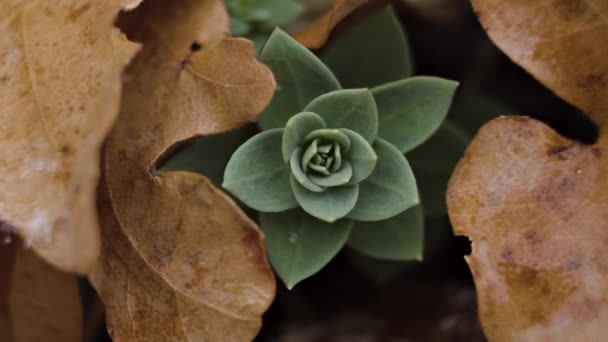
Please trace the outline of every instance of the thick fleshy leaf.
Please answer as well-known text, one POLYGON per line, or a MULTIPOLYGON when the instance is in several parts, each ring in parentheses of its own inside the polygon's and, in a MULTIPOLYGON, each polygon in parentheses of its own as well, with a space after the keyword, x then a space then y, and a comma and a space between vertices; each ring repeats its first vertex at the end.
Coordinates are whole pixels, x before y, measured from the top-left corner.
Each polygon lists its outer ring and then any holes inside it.
POLYGON ((387 6, 339 36, 336 42, 329 47, 322 55, 322 59, 333 72, 345 88, 353 88, 372 87, 412 76, 412 66, 410 50, 404 31, 392 8, 387 6))
POLYGON ((306 136, 311 132, 318 129, 327 128, 326 124, 320 116, 314 113, 308 112, 302 112, 290 118, 286 123, 282 139, 282 152, 284 161, 287 162, 290 158, 294 149, 301 144, 306 136))
POLYGON ((223 187, 248 206, 263 212, 277 212, 286 210, 296 207, 297 203, 289 184, 290 170, 288 166, 282 159, 281 148, 283 129, 274 129, 257 134, 237 149, 229 161, 224 174, 223 187))
POLYGON ((341 169, 327 176, 310 175, 309 178, 312 182, 320 186, 327 187, 332 187, 336 186, 343 185, 349 182, 352 177, 353 172, 350 163, 345 161, 343 164, 341 169))
POLYGON ((378 128, 378 114, 374 98, 371 92, 367 89, 350 89, 346 90, 339 90, 319 96, 306 106, 304 110, 316 113, 324 119, 329 128, 347 128, 356 132, 362 136, 371 144, 377 136, 378 128))
POLYGON ((158 167, 158 172, 179 171, 190 171, 199 173, 204 175, 212 181, 215 186, 221 187, 226 166, 235 150, 256 134, 257 129, 253 123, 227 132, 205 136, 196 139, 189 144, 179 149, 173 156, 158 167))
POLYGON ((301 166, 301 163, 303 152, 301 147, 297 147, 293 153, 290 159, 290 167, 293 178, 305 188, 310 191, 317 192, 322 192, 326 190, 324 188, 314 183, 310 180, 308 176, 303 170, 301 166))
POLYGON ((304 143, 307 143, 315 139, 323 139, 329 142, 335 142, 339 143, 344 151, 346 151, 350 149, 351 142, 347 135, 337 129, 319 129, 308 134, 304 139, 304 143))
POLYGON ((424 208, 425 215, 430 216, 436 216, 445 215, 446 211, 446 202, 445 198, 448 181, 458 161, 463 154, 466 147, 470 139, 469 135, 458 126, 447 119, 435 134, 423 144, 408 153, 406 157, 411 166, 415 176, 421 198, 424 208))
POLYGON ((350 212, 356 204, 359 192, 359 185, 344 186, 328 188, 322 193, 316 192, 312 192, 305 188, 292 177, 291 182, 294 195, 301 207, 309 214, 322 220, 330 223, 342 218, 350 212))
POLYGON ((372 91, 378 108, 379 124, 378 136, 388 141, 404 153, 409 151, 427 140, 440 126, 447 114, 458 83, 453 81, 434 77, 421 76, 407 79, 376 87, 372 91))
POLYGON ((356 205, 347 217, 360 221, 377 221, 386 219, 398 214, 407 209, 419 203, 418 192, 414 175, 410 167, 408 162, 398 149, 386 141, 378 138, 373 146, 378 156, 378 162, 372 174, 362 182, 360 184, 360 195, 356 205))
POLYGON ((423 254, 424 236, 424 214, 421 206, 417 205, 408 209, 401 213, 386 220, 374 222, 355 222, 354 226, 348 241, 349 246, 362 253, 369 256, 382 259, 399 260, 422 260, 423 254))
POLYGON ((367 178, 373 171, 377 164, 378 158, 371 145, 360 135, 348 129, 342 129, 341 131, 345 133, 349 138, 351 142, 351 149, 347 152, 343 154, 343 159, 351 163, 353 170, 353 175, 349 184, 356 184, 367 178))
POLYGON ((311 52, 297 42, 278 27, 273 33, 260 53, 260 60, 272 69, 277 85, 277 89, 271 101, 259 118, 259 124, 263 130, 284 127, 289 118, 297 113, 301 112, 308 103, 318 96, 340 88, 340 84, 330 70, 311 52))
POLYGON ((330 224, 315 218, 299 209, 278 213, 261 213, 260 218, 260 223, 266 237, 267 254, 275 270, 289 289, 293 288, 296 284, 316 273, 328 263, 343 247, 349 236, 353 222, 345 219, 330 224))

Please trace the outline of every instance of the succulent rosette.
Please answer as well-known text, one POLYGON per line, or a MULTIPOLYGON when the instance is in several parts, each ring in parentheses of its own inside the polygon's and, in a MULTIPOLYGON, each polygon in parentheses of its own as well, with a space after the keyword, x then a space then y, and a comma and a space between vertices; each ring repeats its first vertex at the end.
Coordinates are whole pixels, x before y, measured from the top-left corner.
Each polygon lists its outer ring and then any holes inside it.
POLYGON ((282 128, 268 130, 259 134, 244 144, 235 152, 228 165, 224 179, 224 187, 247 205, 261 212, 279 212, 299 207, 314 217, 330 223, 343 218, 366 221, 377 221, 389 218, 418 203, 418 198, 414 176, 403 154, 391 144, 378 136, 378 118, 376 106, 372 93, 367 89, 334 91, 317 97, 306 106, 303 111, 292 116, 282 128), (263 189, 257 189, 262 183, 243 176, 244 171, 256 177, 265 179, 263 189))
MULTIPOLYGON (((436 131, 446 115, 456 86, 455 82, 432 77, 413 77, 386 83, 370 84, 370 88, 343 89, 335 74, 316 56, 278 28, 271 36, 260 54, 260 60, 271 68, 277 83, 277 90, 270 104, 261 115, 258 124, 262 131, 241 145, 233 154, 225 170, 222 186, 246 205, 260 212, 260 224, 266 235, 268 253, 274 268, 289 288, 321 269, 346 244, 363 253, 374 257, 397 260, 421 259, 423 225, 416 180, 404 154, 419 145, 436 131)), ((376 19, 381 21, 394 39, 404 39, 391 10, 380 12, 376 19)), ((398 61, 378 74, 390 80, 390 73, 407 74, 410 67, 398 61)), ((340 55, 329 58, 340 70, 340 55)))

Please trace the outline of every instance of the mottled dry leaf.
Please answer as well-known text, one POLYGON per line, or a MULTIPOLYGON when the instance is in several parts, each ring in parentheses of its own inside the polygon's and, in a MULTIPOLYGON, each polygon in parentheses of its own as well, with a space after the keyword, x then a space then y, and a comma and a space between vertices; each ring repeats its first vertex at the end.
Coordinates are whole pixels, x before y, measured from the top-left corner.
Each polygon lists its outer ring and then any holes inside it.
POLYGON ((371 2, 373 0, 334 0, 332 7, 329 11, 319 18, 303 31, 294 35, 295 39, 305 46, 312 49, 317 49, 322 47, 328 39, 333 28, 346 17, 358 8, 371 2))
POLYGON ((121 71, 137 50, 137 45, 127 41, 113 25, 114 19, 122 7, 134 7, 138 2, 133 0, 91 1, 70 0, 52 1, 0 0, 0 110, 0 201, 0 219, 14 226, 16 231, 39 254, 50 263, 64 270, 86 272, 91 268, 99 253, 99 235, 95 204, 95 191, 99 174, 99 149, 118 112, 121 71))
POLYGON ((260 317, 273 299, 275 282, 265 256, 261 232, 228 197, 200 175, 184 172, 155 173, 154 163, 176 143, 200 135, 218 133, 254 120, 271 99, 275 86, 270 70, 255 60, 253 46, 250 41, 225 37, 228 31, 228 18, 220 0, 153 1, 148 0, 125 19, 124 27, 130 39, 142 42, 143 48, 126 71, 120 115, 106 146, 105 163, 106 194, 101 200, 103 223, 102 261, 91 277, 107 307, 110 332, 115 339, 148 341, 157 340, 248 340, 254 337, 260 327, 260 317), (190 51, 194 41, 202 47, 199 51, 190 51))
POLYGON ((30 250, 19 247, 14 243, 7 246, 0 246, 0 340, 18 342, 43 341, 54 341, 77 342, 82 341, 82 312, 77 279, 73 276, 54 269, 42 260, 30 250))
POLYGON ((512 58, 559 95, 590 114, 600 128, 600 139, 594 146, 587 146, 568 140, 540 122, 524 117, 503 117, 490 122, 480 130, 453 174, 448 191, 449 213, 456 233, 469 236, 473 243, 473 253, 468 259, 477 287, 481 321, 488 338, 495 341, 601 341, 608 335, 608 137, 606 130, 608 113, 608 53, 606 41, 608 34, 608 3, 598 0, 570 1, 474 0, 474 5, 490 37, 512 58))
POLYGON ((558 95, 586 112, 595 116, 596 122, 603 121, 608 117, 608 46, 608 0, 539 0, 535 1, 517 0, 472 0, 474 8, 481 22, 491 39, 512 59, 558 95))

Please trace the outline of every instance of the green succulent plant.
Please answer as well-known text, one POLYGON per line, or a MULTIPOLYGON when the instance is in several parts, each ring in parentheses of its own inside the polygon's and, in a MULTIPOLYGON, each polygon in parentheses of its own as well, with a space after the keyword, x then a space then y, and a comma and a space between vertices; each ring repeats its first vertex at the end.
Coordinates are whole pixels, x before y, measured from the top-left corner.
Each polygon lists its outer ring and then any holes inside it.
MULTIPOLYGON (((413 77, 385 83, 389 73, 408 74, 412 66, 394 57, 397 62, 385 67, 378 82, 372 81, 373 73, 359 79, 351 77, 353 83, 371 83, 372 88, 343 89, 335 74, 320 59, 281 30, 276 28, 260 53, 260 60, 269 66, 275 75, 277 90, 270 104, 261 115, 258 124, 262 131, 241 145, 230 158, 223 177, 223 186, 244 204, 260 212, 260 224, 266 236, 269 257, 276 271, 289 288, 318 271, 332 259, 345 244, 367 255, 383 259, 401 260, 422 259, 422 214, 415 177, 404 155, 426 140, 438 129, 446 115, 457 83, 434 77, 413 77)), ((379 15, 385 30, 390 31, 395 41, 404 42, 403 34, 394 34, 395 16, 388 8, 379 15), (388 26, 384 24, 387 18, 393 21, 388 26)), ((329 50, 328 55, 342 75, 336 55, 329 50)), ((348 36, 335 45, 348 43, 348 36)), ((400 56, 409 53, 401 49, 400 56)))
POLYGON ((396 147, 378 136, 378 116, 373 94, 367 89, 337 90, 317 97, 306 106, 303 111, 292 116, 283 128, 271 129, 259 134, 237 149, 227 166, 224 178, 224 187, 247 205, 261 212, 278 212, 300 207, 307 213, 321 220, 331 223, 343 218, 364 221, 377 221, 389 218, 418 203, 418 195, 414 177, 405 157, 396 147), (260 196, 259 183, 246 177, 243 172, 270 180, 264 191, 273 197, 260 196), (283 175, 279 177, 274 166, 282 163, 283 175), (278 147, 268 148, 275 143, 278 147))

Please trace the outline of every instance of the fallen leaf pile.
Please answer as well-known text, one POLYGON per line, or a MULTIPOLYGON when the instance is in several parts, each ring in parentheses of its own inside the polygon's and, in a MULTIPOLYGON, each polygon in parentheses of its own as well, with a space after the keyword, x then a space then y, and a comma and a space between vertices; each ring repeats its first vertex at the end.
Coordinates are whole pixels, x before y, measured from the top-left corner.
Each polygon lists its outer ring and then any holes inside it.
POLYGON ((121 112, 105 148, 105 193, 101 196, 103 237, 102 261, 91 277, 107 307, 110 331, 115 338, 149 341, 158 338, 191 340, 252 339, 259 329, 261 315, 268 307, 274 295, 274 279, 264 254, 263 239, 255 224, 246 217, 225 194, 200 175, 184 172, 155 173, 154 164, 175 143, 203 134, 211 134, 231 129, 254 119, 269 101, 274 91, 274 81, 270 70, 255 60, 253 45, 244 39, 225 38, 229 21, 220 0, 189 0, 179 2, 147 1, 122 23, 129 37, 142 43, 142 50, 126 70, 121 112), (193 42, 202 46, 200 51, 191 52, 193 42))
MULTIPOLYGON (((250 340, 258 333, 261 316, 274 297, 275 281, 266 259, 261 232, 230 198, 200 175, 184 172, 157 173, 154 165, 180 143, 196 136, 223 132, 255 120, 274 94, 275 84, 271 71, 255 59, 252 42, 229 37, 228 18, 221 0, 144 1, 63 1, 53 2, 0 0, 0 83, 6 85, 0 93, 0 170, 4 174, 0 184, 0 219, 26 241, 42 258, 61 269, 88 274, 106 305, 110 335, 117 340, 250 340), (120 15, 117 29, 113 24, 121 9, 133 10, 120 15), (99 150, 110 129, 101 159, 99 150)), ((28 323, 13 312, 4 316, 28 323)), ((64 296, 52 299, 56 308, 64 296)), ((0 288, 0 299, 10 291, 0 288)), ((66 337, 51 340, 79 340, 66 337)), ((65 284, 63 291, 73 290, 65 284)))
POLYGON ((467 235, 473 242, 473 253, 468 259, 477 287, 481 321, 487 337, 494 341, 598 341, 608 334, 608 158, 608 62, 608 3, 602 0, 561 1, 474 0, 473 4, 479 18, 491 38, 505 53, 558 95, 589 114, 599 127, 599 139, 594 145, 584 145, 562 137, 546 125, 526 117, 502 117, 490 122, 480 130, 454 172, 448 190, 448 204, 451 221, 457 234, 467 235))

